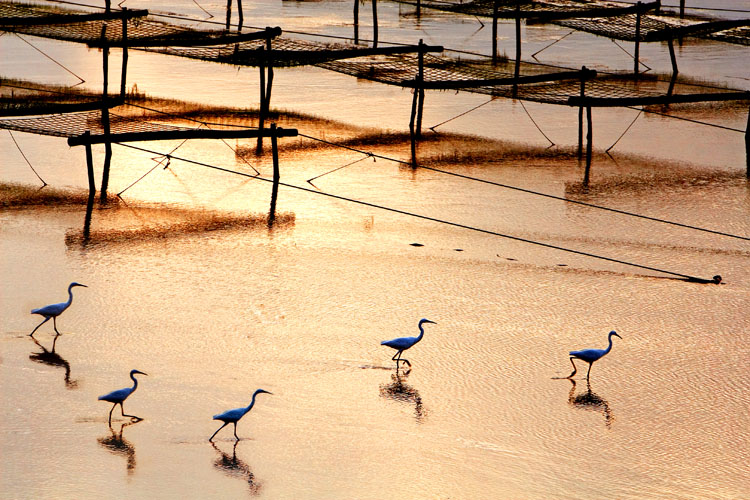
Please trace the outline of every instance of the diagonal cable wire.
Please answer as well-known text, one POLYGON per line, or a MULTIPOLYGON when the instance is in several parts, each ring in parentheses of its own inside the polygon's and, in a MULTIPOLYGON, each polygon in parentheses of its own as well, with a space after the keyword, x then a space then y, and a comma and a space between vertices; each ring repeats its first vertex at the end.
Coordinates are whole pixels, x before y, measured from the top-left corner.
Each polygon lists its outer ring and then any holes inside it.
POLYGON ((34 173, 43 184, 42 188, 49 185, 45 182, 34 168, 20 147, 13 134, 9 128, 8 131, 12 139, 18 150, 28 165, 34 173))
MULTIPOLYGON (((571 199, 527 189, 518 187, 447 171, 427 166, 420 164, 419 168, 436 172, 473 181, 487 184, 549 198, 611 212, 629 216, 677 226, 685 228, 743 240, 750 241, 750 237, 741 236, 733 234, 663 219, 653 217, 571 199)), ((411 162, 396 159, 356 149, 348 146, 340 145, 328 141, 299 133, 300 136, 315 140, 345 149, 370 155, 374 157, 383 159, 406 165, 411 165, 411 162)))
POLYGON ((195 0, 192 1, 204 12, 209 16, 207 19, 210 19, 214 17, 213 14, 212 14, 202 6, 195 0))
POLYGON ((577 30, 571 30, 570 32, 558 39, 549 44, 531 55, 530 57, 535 58, 533 59, 537 60, 536 55, 547 49, 552 46, 566 38, 576 31, 577 30))
POLYGON ((31 43, 20 35, 16 33, 15 35, 24 42, 33 48, 60 67, 66 71, 80 80, 77 84, 73 85, 72 88, 85 82, 85 80, 75 73, 60 63, 40 49, 31 43))
MULTIPOLYGON (((715 279, 706 279, 635 263, 550 244, 506 234, 433 217, 360 200, 301 186, 291 184, 257 176, 251 176, 245 173, 205 163, 178 157, 171 157, 187 163, 241 176, 247 177, 314 194, 322 195, 331 198, 417 218, 469 230, 544 247, 624 265, 675 276, 690 282, 705 283, 715 283, 715 279)), ((153 154, 162 154, 157 152, 128 144, 120 144, 124 146, 153 154)))
POLYGON ((537 123, 533 118, 525 106, 522 100, 518 100, 524 110, 532 122, 536 127, 539 132, 550 142, 550 147, 555 146, 555 143, 545 134, 537 123))
MULTIPOLYGON (((625 53, 630 57, 634 59, 634 55, 629 52, 616 41, 618 40, 612 39, 611 40, 612 42, 625 53)), ((644 67, 649 71, 653 69, 647 65, 640 60, 638 60, 638 64, 643 66, 644 67)))
POLYGON ((472 108, 444 121, 432 126, 427 127, 434 132, 436 128, 456 119, 466 115, 494 101, 497 98, 493 97, 487 101, 476 106, 472 107, 472 108))
POLYGON ((643 112, 643 108, 641 108, 636 116, 633 120, 628 126, 625 130, 611 146, 605 150, 606 153, 610 153, 609 152, 625 135, 635 123, 638 118, 640 117, 643 112))
MULTIPOLYGON (((665 117, 697 124, 725 130, 737 132, 745 134, 747 132, 746 130, 738 129, 721 125, 704 122, 688 118, 681 117, 674 115, 663 113, 657 111, 649 110, 643 108, 640 110, 644 113, 654 114, 665 117)), ((630 109, 638 110, 638 108, 630 106, 624 106, 630 109)))
POLYGON ((374 154, 370 153, 365 157, 361 158, 331 170, 324 173, 311 178, 306 181, 317 188, 312 181, 329 174, 340 170, 362 161, 370 157, 375 161, 374 154))

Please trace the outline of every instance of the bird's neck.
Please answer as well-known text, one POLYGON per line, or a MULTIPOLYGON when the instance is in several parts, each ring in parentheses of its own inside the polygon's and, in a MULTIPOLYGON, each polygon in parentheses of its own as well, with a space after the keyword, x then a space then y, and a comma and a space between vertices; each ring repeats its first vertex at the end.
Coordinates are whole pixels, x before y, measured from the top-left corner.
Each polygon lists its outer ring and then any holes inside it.
POLYGON ((131 374, 130 378, 133 380, 134 384, 131 392, 134 392, 136 389, 138 384, 138 380, 136 379, 135 374, 131 374))
POLYGON ((72 290, 73 286, 71 284, 68 289, 69 298, 66 304, 69 306, 72 302, 73 297, 72 290))
POLYGON ((246 408, 245 413, 249 412, 254 405, 257 394, 258 393, 254 394, 253 395, 250 403, 246 408))
POLYGON ((419 336, 417 338, 416 342, 419 342, 423 337, 424 333, 424 329, 422 324, 419 324, 419 328, 420 332, 419 336))
POLYGON ((610 352, 613 345, 612 335, 610 335, 608 339, 609 341, 607 349, 605 350, 605 354, 609 353, 610 352))

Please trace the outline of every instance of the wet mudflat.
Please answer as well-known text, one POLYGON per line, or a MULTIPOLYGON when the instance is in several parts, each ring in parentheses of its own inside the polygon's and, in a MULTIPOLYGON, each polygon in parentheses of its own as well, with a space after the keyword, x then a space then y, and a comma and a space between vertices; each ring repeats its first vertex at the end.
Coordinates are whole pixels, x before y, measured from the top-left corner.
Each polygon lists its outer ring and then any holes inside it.
MULTIPOLYGON (((589 190, 581 190, 582 167, 570 152, 575 134, 574 111, 528 106, 552 123, 557 147, 549 150, 517 105, 495 102, 420 145, 420 154, 434 170, 420 169, 311 141, 290 142, 281 150, 282 180, 292 186, 280 188, 277 224, 267 227, 270 184, 174 161, 127 188, 162 158, 118 147, 115 152, 110 191, 125 193, 106 208, 96 206, 87 231, 85 205, 47 201, 23 207, 17 201, 0 210, 0 333, 0 447, 3 459, 0 489, 3 498, 665 498, 744 498, 747 494, 750 427, 746 331, 750 330, 750 247, 747 241, 624 216, 499 187, 508 185, 748 237, 750 208, 741 136, 645 116, 608 157, 598 152, 589 190), (57 324, 63 334, 56 338, 49 321, 31 339, 27 334, 42 320, 28 311, 63 299, 70 281, 85 283, 57 324), (697 277, 723 276, 721 285, 687 283, 673 275, 510 240, 499 233, 697 277), (143 421, 107 417, 111 405, 96 397, 129 384, 132 368, 148 373, 124 406, 143 421), (585 364, 571 381, 568 350, 605 347, 610 329, 623 336, 585 379, 585 364), (381 340, 418 334, 417 321, 431 318, 422 341, 406 353, 413 367, 397 370, 381 340), (212 415, 248 404, 256 388, 270 390, 238 424, 239 444, 228 426, 209 444, 207 440, 220 424, 212 415), (310 179, 352 162, 350 166, 307 183, 310 179), (378 207, 429 216, 431 221, 378 207), (369 202, 365 206, 319 193, 369 202)), ((314 137, 357 141, 357 148, 397 159, 408 159, 408 94, 311 68, 278 71, 277 105, 323 116, 279 118, 314 137), (301 96, 292 93, 301 76, 320 84, 301 96), (339 88, 342 104, 332 107, 322 98, 339 88)), ((64 187, 63 199, 86 185, 84 155, 59 139, 15 135, 50 185, 64 187)), ((190 141, 174 154, 268 177, 271 161, 244 154, 252 142, 213 143, 190 141)), ((157 72, 166 59, 177 72, 205 66, 147 54, 134 57, 134 77, 143 91, 171 98, 157 72)), ((3 180, 27 186, 13 195, 34 200, 34 178, 7 135, 2 133, 3 180)), ((237 100, 238 87, 254 97, 257 83, 222 66, 211 76, 228 86, 209 85, 206 100, 219 105, 237 100)), ((482 102, 483 98, 428 93, 427 117, 432 125, 482 102)), ((634 117, 633 109, 602 113, 602 143, 612 143, 634 117)), ((746 121, 746 109, 727 107, 717 121, 736 128, 746 121)), ((317 5, 295 4, 298 27, 311 22, 317 5)), ((99 55, 72 46, 95 79, 99 55)), ((423 25, 446 33, 445 16, 438 15, 423 25)), ((686 67, 700 67, 706 47, 693 60, 685 47, 686 67)), ((201 82, 187 82, 180 92, 194 95, 201 82)), ((414 21, 394 16, 391 32, 414 21)), ((686 116, 705 118, 703 109, 685 107, 686 116)))

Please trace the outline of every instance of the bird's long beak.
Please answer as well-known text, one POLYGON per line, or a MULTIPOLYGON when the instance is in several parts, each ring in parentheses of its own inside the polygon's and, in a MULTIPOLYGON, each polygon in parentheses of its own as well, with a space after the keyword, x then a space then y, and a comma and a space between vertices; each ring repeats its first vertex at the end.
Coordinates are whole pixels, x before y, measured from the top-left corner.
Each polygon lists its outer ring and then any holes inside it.
POLYGON ((146 375, 149 375, 146 373, 141 371, 137 371, 136 369, 135 373, 146 375))

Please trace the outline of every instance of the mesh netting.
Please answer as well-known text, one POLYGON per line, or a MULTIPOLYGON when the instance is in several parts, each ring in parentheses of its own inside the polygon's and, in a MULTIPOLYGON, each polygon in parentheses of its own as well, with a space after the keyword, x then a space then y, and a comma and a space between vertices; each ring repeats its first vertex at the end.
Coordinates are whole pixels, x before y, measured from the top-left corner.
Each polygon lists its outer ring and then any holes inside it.
MULTIPOLYGON (((497 0, 497 11, 495 9, 495 0, 476 0, 467 2, 446 0, 419 0, 421 7, 483 17, 492 17, 497 13, 497 17, 503 19, 514 18, 518 15, 524 18, 532 18, 541 14, 552 13, 572 17, 594 9, 622 9, 623 5, 604 1, 576 1, 572 0, 546 1, 521 1, 517 11, 517 0, 497 0)), ((398 2, 416 6, 418 0, 395 0, 398 2)))
MULTIPOLYGON (((426 54, 424 58, 424 82, 438 85, 442 82, 451 82, 452 89, 469 92, 550 104, 567 105, 570 97, 580 96, 580 79, 571 79, 540 83, 514 85, 510 83, 500 85, 489 83, 482 86, 482 81, 514 78, 514 62, 495 64, 488 60, 472 60, 462 61, 426 54), (467 82, 467 86, 459 88, 452 82, 467 82)), ((412 88, 418 73, 418 57, 414 55, 396 55, 341 61, 332 61, 318 65, 324 68, 364 79, 407 88, 412 88)), ((695 91, 691 86, 677 83, 671 90, 669 82, 650 79, 634 79, 628 76, 609 75, 587 80, 585 84, 585 96, 596 98, 644 98, 665 96, 669 90, 679 94, 689 94, 695 91)), ((520 69, 520 77, 543 75, 559 72, 560 68, 538 64, 522 63, 520 69)))
POLYGON ((724 42, 748 46, 750 46, 750 26, 743 26, 721 31, 707 35, 708 38, 724 42))
MULTIPOLYGON (((497 17, 503 19, 519 17, 532 19, 536 15, 542 18, 546 14, 555 14, 549 22, 582 31, 615 39, 632 42, 636 41, 636 14, 622 14, 623 4, 595 0, 581 1, 567 0, 538 2, 538 1, 520 1, 519 10, 516 10, 516 0, 497 0, 497 17)), ((711 22, 689 21, 672 17, 647 14, 642 14, 640 31, 638 41, 663 41, 674 36, 669 32, 675 28, 687 27, 696 28, 688 36, 713 39, 735 44, 750 45, 750 29, 746 26, 729 29, 722 28, 719 23, 711 22)), ((495 0, 477 0, 468 2, 449 0, 419 0, 420 5, 426 8, 491 18, 495 16, 495 0)), ((416 6, 418 0, 394 0, 398 2, 416 6)), ((750 25, 750 20, 745 21, 750 25)))
MULTIPOLYGON (((636 38, 637 14, 629 14, 615 17, 589 19, 581 18, 556 21, 556 24, 582 31, 614 39, 635 42, 636 38)), ((648 15, 641 15, 638 41, 646 41, 665 40, 671 37, 670 30, 682 26, 677 22, 667 22, 666 19, 648 15)))
MULTIPOLYGON (((72 137, 81 135, 88 131, 93 135, 99 135, 103 134, 101 111, 88 111, 90 112, 58 114, 24 118, 13 118, 0 120, 0 128, 42 135, 61 137, 72 137)), ((110 133, 116 134, 125 133, 187 130, 191 129, 154 122, 146 121, 141 117, 124 117, 110 113, 110 133)))
MULTIPOLYGON (((343 57, 356 57, 356 51, 367 51, 369 47, 331 43, 324 43, 279 37, 272 40, 272 53, 263 55, 258 50, 266 46, 265 40, 257 40, 223 43, 222 40, 237 36, 237 32, 221 30, 198 30, 185 26, 171 24, 146 18, 138 18, 127 21, 127 37, 130 42, 141 40, 164 42, 164 46, 135 49, 202 60, 247 66, 258 66, 262 63, 266 65, 270 55, 274 66, 290 66, 307 65, 343 57), (180 42, 197 40, 203 42, 198 46, 183 47, 177 46, 180 42)), ((16 33, 79 43, 99 44, 102 40, 102 28, 106 26, 104 35, 108 43, 122 42, 122 19, 105 21, 91 20, 59 24, 13 25, 13 19, 37 18, 42 19, 46 16, 64 14, 87 14, 87 12, 58 9, 8 2, 0 2, 0 15, 3 19, 4 30, 16 33)))

